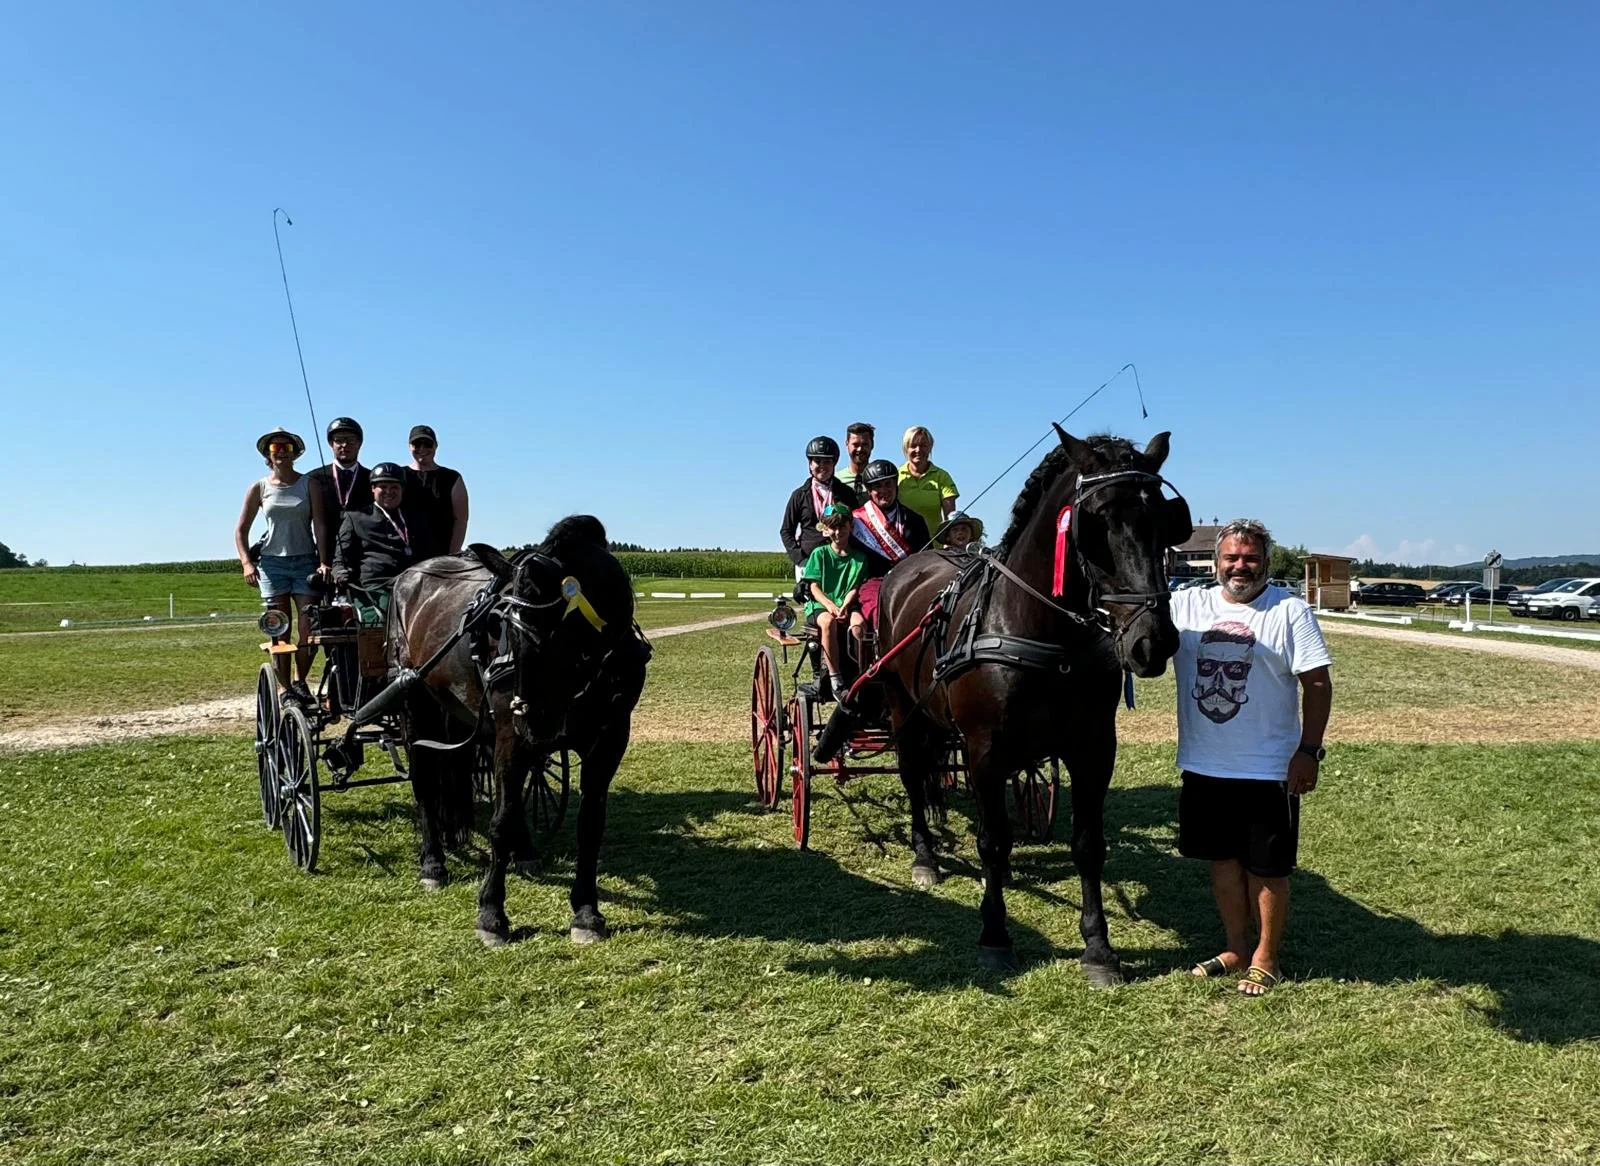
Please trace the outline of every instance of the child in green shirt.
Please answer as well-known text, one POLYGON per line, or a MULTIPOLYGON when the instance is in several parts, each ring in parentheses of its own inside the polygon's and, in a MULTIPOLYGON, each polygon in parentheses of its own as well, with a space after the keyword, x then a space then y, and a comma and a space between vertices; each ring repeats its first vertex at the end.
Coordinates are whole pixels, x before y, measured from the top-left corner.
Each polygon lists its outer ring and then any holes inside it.
POLYGON ((847 689, 842 673, 844 628, 859 642, 864 621, 856 605, 859 588, 866 576, 867 562, 864 553, 850 545, 853 519, 850 509, 836 502, 825 507, 817 528, 830 540, 813 550, 802 572, 802 579, 808 582, 811 596, 803 608, 806 622, 818 630, 826 669, 835 697, 842 697, 847 689))

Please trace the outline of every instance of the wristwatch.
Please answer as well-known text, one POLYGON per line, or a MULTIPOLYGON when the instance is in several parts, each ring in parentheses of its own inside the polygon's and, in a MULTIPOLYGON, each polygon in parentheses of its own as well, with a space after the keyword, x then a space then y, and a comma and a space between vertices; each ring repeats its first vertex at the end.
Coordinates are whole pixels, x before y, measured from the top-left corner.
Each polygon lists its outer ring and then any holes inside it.
POLYGON ((1317 745, 1315 746, 1303 743, 1297 747, 1297 752, 1309 756, 1319 763, 1323 761, 1327 754, 1327 750, 1323 746, 1317 745))

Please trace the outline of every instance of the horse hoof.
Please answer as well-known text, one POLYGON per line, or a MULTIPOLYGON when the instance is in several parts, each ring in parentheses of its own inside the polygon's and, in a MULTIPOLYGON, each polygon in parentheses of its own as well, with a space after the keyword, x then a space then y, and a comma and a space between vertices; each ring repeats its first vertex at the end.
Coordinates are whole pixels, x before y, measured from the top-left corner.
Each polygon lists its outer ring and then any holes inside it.
POLYGON ((919 889, 930 889, 938 885, 941 880, 941 874, 937 867, 918 865, 912 868, 912 885, 919 889))
POLYGON ((1018 962, 1013 949, 1008 947, 1004 948, 979 946, 979 967, 985 971, 1006 973, 1016 971, 1018 967, 1018 962))
POLYGON ((494 948, 505 946, 509 941, 509 928, 505 932, 478 927, 475 933, 485 947, 494 948))
POLYGON ((1119 964, 1092 963, 1080 961, 1080 965, 1088 983, 1091 988, 1100 989, 1116 987, 1126 982, 1119 964))
POLYGON ((598 928, 578 926, 574 925, 570 931, 571 941, 576 945, 588 945, 600 942, 608 938, 609 932, 603 925, 598 928))
POLYGON ((420 883, 425 890, 432 892, 443 889, 447 883, 447 877, 443 875, 423 875, 420 879, 420 883))

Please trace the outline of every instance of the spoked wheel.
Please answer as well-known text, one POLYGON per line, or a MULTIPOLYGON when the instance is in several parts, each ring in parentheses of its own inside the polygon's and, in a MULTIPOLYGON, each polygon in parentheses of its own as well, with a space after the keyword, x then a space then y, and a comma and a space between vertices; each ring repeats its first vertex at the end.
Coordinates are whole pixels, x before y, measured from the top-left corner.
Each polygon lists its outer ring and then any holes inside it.
POLYGON ((279 706, 276 675, 270 662, 262 665, 258 677, 255 712, 255 746, 262 817, 268 829, 277 829, 279 825, 279 806, 276 743, 279 706))
POLYGON ((759 801, 768 808, 775 807, 782 790, 784 757, 783 710, 782 690, 776 652, 769 646, 763 646, 756 656, 752 678, 751 701, 751 736, 755 789, 759 801))
POLYGON ((475 746, 472 753, 471 779, 474 795, 478 800, 493 802, 493 770, 494 752, 493 741, 480 741, 475 746))
POLYGON ((794 728, 794 759, 791 798, 791 807, 794 838, 800 850, 808 849, 811 808, 810 795, 813 714, 811 701, 797 696, 791 703, 791 722, 794 728))
POLYGON ((951 744, 941 754, 940 773, 941 785, 945 791, 950 792, 964 788, 970 795, 970 781, 966 766, 964 745, 951 744))
POLYGON ((1024 840, 1039 843, 1050 841, 1053 832, 1060 781, 1060 760, 1052 757, 1034 763, 1013 777, 1013 792, 1020 833, 1024 840))
POLYGON ((568 809, 573 770, 582 766, 565 748, 550 755, 542 769, 536 768, 530 773, 524 797, 524 806, 528 827, 537 851, 543 854, 563 823, 568 809))
POLYGON ((301 871, 314 871, 320 844, 320 792, 317 774, 317 760, 309 722, 301 708, 289 705, 282 709, 279 724, 277 756, 280 819, 287 849, 293 862, 301 871))

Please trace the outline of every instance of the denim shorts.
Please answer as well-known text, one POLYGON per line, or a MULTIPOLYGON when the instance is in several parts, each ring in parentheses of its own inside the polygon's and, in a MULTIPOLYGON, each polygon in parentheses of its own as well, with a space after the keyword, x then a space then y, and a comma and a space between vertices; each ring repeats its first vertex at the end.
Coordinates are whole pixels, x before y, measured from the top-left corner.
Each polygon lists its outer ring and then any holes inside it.
POLYGON ((263 600, 286 595, 313 595, 314 591, 307 579, 319 565, 316 552, 302 555, 274 556, 263 556, 259 562, 260 592, 263 600))

